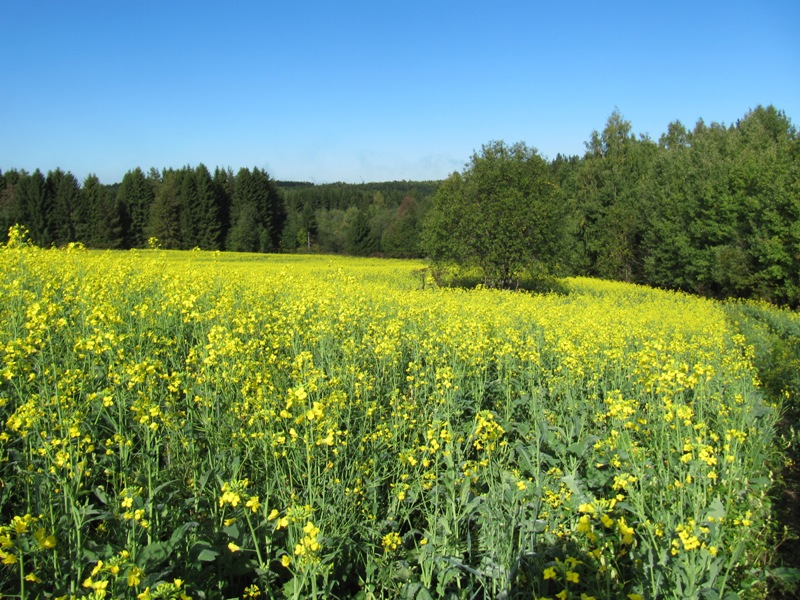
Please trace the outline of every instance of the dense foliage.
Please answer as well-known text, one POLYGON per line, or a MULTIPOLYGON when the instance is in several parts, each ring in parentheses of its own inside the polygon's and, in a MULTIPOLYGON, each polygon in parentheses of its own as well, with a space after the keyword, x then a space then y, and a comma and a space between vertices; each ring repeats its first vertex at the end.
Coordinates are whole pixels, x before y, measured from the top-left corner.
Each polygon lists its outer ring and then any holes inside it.
POLYGON ((574 203, 575 269, 584 274, 643 283, 718 297, 752 297, 795 306, 800 305, 800 138, 788 118, 776 109, 759 107, 731 127, 699 122, 691 132, 675 121, 657 143, 645 137, 635 139, 628 124, 615 112, 602 132, 593 134, 583 160, 560 168, 560 182, 574 203))
MULTIPOLYGON (((494 176, 480 171, 484 166, 517 164, 512 160, 498 162, 476 154, 471 163, 444 182, 396 182, 373 184, 325 184, 274 181, 261 169, 215 170, 213 176, 204 166, 144 173, 139 167, 127 173, 120 184, 105 187, 92 175, 81 184, 68 172, 6 171, 0 179, 0 229, 21 222, 39 245, 61 245, 77 240, 96 248, 139 248, 155 237, 163 248, 342 253, 379 256, 448 258, 462 264, 481 266, 485 281, 501 286, 525 270, 558 267, 558 272, 621 280, 715 297, 757 298, 794 307, 800 306, 800 136, 787 116, 773 107, 758 107, 730 126, 699 121, 692 130, 675 121, 658 140, 633 134, 631 124, 615 111, 601 131, 592 132, 583 157, 558 156, 547 164, 537 155, 533 177, 527 169, 509 170, 499 186, 485 184, 494 176), (455 222, 444 217, 457 214, 440 208, 446 205, 460 212, 455 222), (430 210, 430 199, 441 185, 435 210, 430 210), (420 236, 426 222, 429 235, 423 249, 420 236)), ((499 142, 484 147, 484 152, 513 148, 499 142)))
MULTIPOLYGON (((569 295, 510 294, 494 290, 457 290, 418 285, 421 262, 167 251, 95 252, 73 247, 43 250, 28 245, 17 228, 0 254, 0 589, 13 597, 122 598, 510 598, 613 599, 765 597, 776 524, 769 492, 778 458, 774 427, 779 414, 758 388, 752 349, 729 323, 723 304, 622 283, 571 278, 569 295)), ((797 315, 763 307, 759 314, 796 329, 797 315)))
POLYGON ((467 267, 474 266, 481 270, 485 284, 490 287, 507 287, 524 271, 541 271, 558 261, 564 220, 563 202, 558 189, 550 181, 547 163, 532 149, 521 143, 509 147, 500 141, 483 146, 481 154, 476 153, 462 174, 454 173, 438 190, 427 213, 422 236, 424 253, 436 263, 453 263, 467 267))

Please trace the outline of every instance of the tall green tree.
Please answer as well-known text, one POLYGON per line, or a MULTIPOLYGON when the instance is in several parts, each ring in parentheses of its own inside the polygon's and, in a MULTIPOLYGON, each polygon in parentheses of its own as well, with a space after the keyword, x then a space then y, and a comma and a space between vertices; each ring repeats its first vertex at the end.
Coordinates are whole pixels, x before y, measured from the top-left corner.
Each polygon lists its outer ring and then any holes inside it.
POLYGON ((181 243, 179 247, 185 249, 199 247, 199 221, 201 214, 197 192, 194 169, 188 166, 178 171, 179 221, 179 226, 181 243))
POLYGON ((644 259, 641 250, 641 243, 648 206, 642 202, 641 190, 645 184, 658 148, 650 139, 636 139, 632 132, 631 123, 625 120, 618 111, 614 111, 601 132, 593 132, 580 168, 576 204, 581 217, 578 223, 579 235, 588 267, 588 274, 605 278, 641 281, 644 259))
POLYGON ((195 218, 194 245, 207 250, 216 250, 221 248, 222 216, 223 208, 221 198, 216 189, 211 174, 206 166, 201 163, 193 172, 193 184, 195 196, 195 218))
POLYGON ((493 142, 483 146, 480 154, 476 153, 462 173, 454 173, 438 190, 434 196, 423 226, 422 244, 427 256, 434 262, 448 262, 481 269, 485 284, 492 287, 508 286, 525 271, 537 272, 552 267, 558 260, 563 208, 560 190, 552 183, 547 164, 536 151, 522 143, 509 146, 502 142, 493 142))
POLYGON ((130 248, 145 247, 147 240, 151 206, 155 197, 154 190, 155 177, 147 178, 141 168, 137 167, 124 175, 118 191, 117 198, 124 209, 126 219, 123 225, 125 230, 126 246, 130 248))
POLYGON ((20 176, 17 188, 18 216, 21 224, 28 228, 31 240, 39 246, 49 246, 54 241, 52 216, 53 210, 53 196, 47 193, 46 178, 38 168, 33 174, 20 176))
POLYGON ((406 196, 401 203, 396 212, 392 221, 385 230, 381 238, 381 249, 387 256, 403 258, 419 257, 419 232, 420 228, 419 219, 419 209, 414 198, 410 196, 406 196))
POLYGON ((699 121, 691 133, 678 123, 673 123, 660 141, 661 148, 652 173, 652 185, 647 194, 652 207, 644 237, 645 257, 645 283, 717 297, 751 297, 795 305, 800 304, 800 193, 800 162, 797 154, 798 140, 797 131, 785 115, 773 107, 758 107, 733 126, 699 121))
POLYGON ((347 235, 347 253, 357 256, 368 256, 376 252, 378 245, 378 241, 372 231, 367 211, 353 207, 354 213, 354 217, 350 223, 347 235))
POLYGON ((230 169, 224 169, 217 167, 214 172, 213 179, 213 185, 216 201, 219 207, 220 228, 219 235, 219 244, 222 249, 227 248, 226 243, 231 224, 231 207, 234 190, 235 177, 230 169))
POLYGON ((17 198, 17 187, 20 177, 25 174, 15 170, 10 170, 3 173, 0 179, 0 240, 7 240, 8 230, 14 225, 21 222, 19 211, 19 204, 17 198))
POLYGON ((150 221, 147 229, 148 234, 158 238, 160 246, 166 249, 180 249, 184 247, 184 233, 182 229, 184 221, 182 217, 185 199, 182 195, 182 184, 187 175, 185 171, 166 170, 162 176, 162 180, 157 193, 151 206, 150 221))
POLYGON ((83 203, 91 213, 91 227, 88 244, 94 247, 114 249, 122 248, 125 242, 123 227, 123 217, 121 205, 116 198, 116 194, 111 194, 106 187, 102 185, 96 175, 90 173, 84 181, 82 188, 83 203))
POLYGON ((734 168, 731 178, 731 194, 742 208, 739 214, 740 222, 737 229, 743 239, 740 245, 744 251, 749 271, 744 281, 753 296, 775 302, 800 306, 800 192, 800 162, 798 153, 800 141, 796 129, 785 114, 771 106, 758 106, 737 123, 735 128, 740 148, 734 159, 734 168))
POLYGON ((77 231, 83 224, 78 223, 82 199, 79 183, 72 173, 63 171, 58 168, 49 172, 46 178, 46 193, 51 197, 53 229, 53 242, 59 245, 77 241, 77 231))
POLYGON ((258 168, 251 170, 243 168, 236 175, 231 206, 231 228, 228 235, 227 246, 230 250, 250 252, 266 252, 279 249, 280 237, 285 220, 285 213, 280 195, 275 184, 266 172, 258 168))

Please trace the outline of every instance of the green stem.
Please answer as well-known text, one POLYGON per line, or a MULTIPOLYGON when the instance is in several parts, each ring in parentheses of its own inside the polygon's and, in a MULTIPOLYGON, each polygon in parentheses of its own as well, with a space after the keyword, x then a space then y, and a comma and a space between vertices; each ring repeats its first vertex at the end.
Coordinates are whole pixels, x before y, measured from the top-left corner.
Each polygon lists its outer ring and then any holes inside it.
POLYGON ((20 546, 19 561, 20 587, 20 599, 23 600, 25 599, 25 584, 24 561, 24 555, 20 546))
POLYGON ((257 556, 260 569, 265 569, 266 568, 260 549, 257 537, 249 515, 245 511, 245 515, 251 534, 251 536, 257 556))

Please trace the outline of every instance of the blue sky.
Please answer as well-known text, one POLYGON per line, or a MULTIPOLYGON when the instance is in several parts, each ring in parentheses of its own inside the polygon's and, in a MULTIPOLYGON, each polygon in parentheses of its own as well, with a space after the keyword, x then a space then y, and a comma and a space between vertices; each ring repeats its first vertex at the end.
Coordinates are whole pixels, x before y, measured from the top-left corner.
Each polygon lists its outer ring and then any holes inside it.
POLYGON ((775 106, 800 123, 800 3, 795 0, 583 2, 406 0, 402 2, 206 1, 66 1, 5 0, 2 4, 0 111, 0 169, 50 170, 61 166, 81 179, 95 172, 103 183, 117 183, 128 169, 192 166, 263 167, 275 179, 323 182, 440 179, 461 168, 489 140, 524 141, 550 159, 561 154, 582 154, 592 131, 601 129, 616 107, 638 132, 657 138, 676 118, 691 128, 698 119, 731 124, 759 104, 775 106))

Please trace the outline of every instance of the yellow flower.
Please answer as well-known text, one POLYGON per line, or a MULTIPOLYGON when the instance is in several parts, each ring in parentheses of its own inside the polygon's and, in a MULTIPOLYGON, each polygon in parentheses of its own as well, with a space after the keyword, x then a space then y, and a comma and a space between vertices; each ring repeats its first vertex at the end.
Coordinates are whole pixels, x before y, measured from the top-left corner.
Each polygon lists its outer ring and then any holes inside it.
POLYGON ((576 572, 567 570, 566 574, 566 578, 567 582, 578 583, 579 581, 579 574, 576 572))
POLYGON ((253 496, 246 502, 245 507, 250 508, 253 513, 257 512, 260 506, 260 504, 258 496, 253 496))
POLYGON ((232 542, 229 542, 227 547, 230 551, 234 553, 242 549, 239 546, 232 542))
POLYGON ((580 517, 578 522, 577 531, 583 533, 589 532, 591 529, 589 515, 585 514, 580 517))
POLYGON ((25 515, 27 516, 22 518, 15 516, 12 520, 12 526, 17 534, 22 534, 26 532, 28 527, 28 522, 30 519, 30 515, 25 515))
POLYGON ((382 545, 386 551, 390 552, 396 550, 402 544, 402 540, 400 536, 397 532, 390 532, 383 537, 382 541, 382 545))
POLYGON ((273 509, 269 514, 267 518, 268 521, 271 521, 278 517, 279 513, 278 509, 273 509))
POLYGON ((91 577, 88 577, 82 584, 83 587, 89 588, 93 589, 97 591, 104 591, 108 585, 108 581, 93 581, 91 577))
POLYGON ((549 567, 544 569, 543 576, 545 580, 551 579, 555 579, 556 577, 556 571, 554 567, 549 567))
POLYGON ((288 568, 291 563, 292 559, 291 558, 288 554, 283 554, 280 560, 280 561, 283 567, 288 568))
POLYGON ((246 598, 256 598, 261 596, 261 591, 257 585, 253 584, 245 588, 244 592, 246 598))
POLYGON ((635 532, 634 528, 627 525, 624 518, 620 518, 617 522, 620 533, 623 535, 622 544, 631 544, 633 541, 633 536, 635 532))
POLYGON ((131 567, 131 568, 128 574, 127 581, 127 585, 130 587, 134 587, 139 585, 141 581, 141 578, 145 573, 135 565, 131 567))
POLYGON ((54 548, 56 544, 56 539, 54 535, 47 536, 45 530, 42 528, 38 528, 34 534, 34 538, 36 541, 39 548, 50 549, 54 548))

